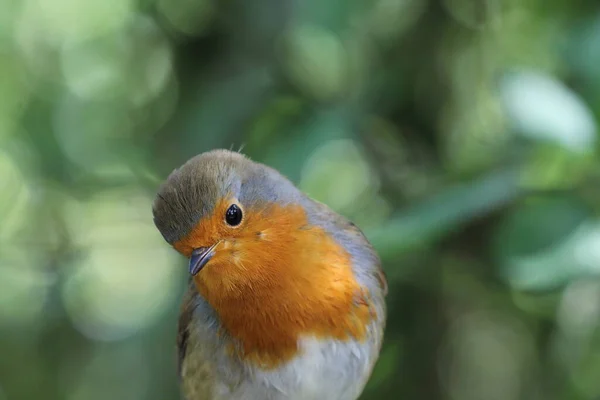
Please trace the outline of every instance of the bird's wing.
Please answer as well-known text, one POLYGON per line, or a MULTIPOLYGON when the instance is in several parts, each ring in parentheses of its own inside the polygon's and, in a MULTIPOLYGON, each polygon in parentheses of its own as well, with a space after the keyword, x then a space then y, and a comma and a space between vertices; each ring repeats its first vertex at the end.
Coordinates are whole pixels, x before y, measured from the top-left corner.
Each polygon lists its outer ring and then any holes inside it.
POLYGON ((197 303, 195 300, 195 290, 192 286, 187 292, 183 300, 179 316, 177 337, 178 375, 180 379, 182 393, 185 400, 211 400, 215 398, 213 392, 216 378, 214 364, 209 357, 210 351, 206 344, 197 330, 192 327, 197 327, 196 314, 197 303))
MULTIPOLYGON (((377 257, 377 263, 374 272, 378 281, 384 296, 387 296, 388 290, 388 286, 387 277, 382 267, 379 257, 377 257)), ((361 229, 357 225, 347 219, 346 222, 349 226, 348 230, 349 229, 353 230, 356 234, 360 235, 363 240, 367 243, 373 253, 376 254, 376 252, 372 245, 368 240, 361 229)))
POLYGON ((192 322, 194 307, 191 294, 189 291, 185 296, 181 305, 180 313, 178 323, 178 328, 176 340, 177 350, 177 357, 178 373, 181 377, 183 362, 185 358, 188 346, 189 332, 189 328, 192 322))

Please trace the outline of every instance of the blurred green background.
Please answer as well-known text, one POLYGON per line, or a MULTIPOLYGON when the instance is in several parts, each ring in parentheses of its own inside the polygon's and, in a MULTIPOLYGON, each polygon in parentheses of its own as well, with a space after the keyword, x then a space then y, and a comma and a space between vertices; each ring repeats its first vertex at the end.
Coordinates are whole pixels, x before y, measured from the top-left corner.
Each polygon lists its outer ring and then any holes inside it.
POLYGON ((380 252, 390 281, 389 320, 385 348, 363 399, 550 400, 600 399, 600 159, 597 138, 600 115, 600 3, 589 0, 0 0, 0 400, 161 400, 178 398, 174 343, 178 305, 186 279, 185 260, 168 247, 152 224, 151 203, 159 182, 191 156, 216 147, 235 148, 280 170, 311 195, 358 223, 380 252))

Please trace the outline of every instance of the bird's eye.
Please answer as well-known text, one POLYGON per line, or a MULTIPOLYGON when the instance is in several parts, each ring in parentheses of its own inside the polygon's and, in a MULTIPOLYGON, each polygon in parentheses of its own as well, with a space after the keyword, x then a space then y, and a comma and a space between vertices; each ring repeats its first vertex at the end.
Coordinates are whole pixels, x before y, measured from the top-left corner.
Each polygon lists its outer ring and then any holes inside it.
POLYGON ((240 224, 242 220, 243 216, 242 211, 236 204, 234 204, 230 206, 226 212, 225 219, 227 223, 231 226, 236 226, 240 224))

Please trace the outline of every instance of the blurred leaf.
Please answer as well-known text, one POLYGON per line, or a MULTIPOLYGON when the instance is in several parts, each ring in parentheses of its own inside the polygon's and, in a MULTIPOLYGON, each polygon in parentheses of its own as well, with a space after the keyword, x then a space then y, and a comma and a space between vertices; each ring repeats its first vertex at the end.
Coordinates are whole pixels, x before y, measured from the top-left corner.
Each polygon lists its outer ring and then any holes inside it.
POLYGON ((496 172, 470 184, 459 185, 448 189, 436 196, 410 208, 390 219, 387 224, 366 233, 384 259, 397 257, 405 252, 431 243, 445 234, 471 221, 472 219, 493 211, 513 200, 519 195, 518 174, 516 170, 511 168, 503 171, 496 172))
POLYGON ((505 217, 495 234, 493 246, 499 257, 508 258, 534 254, 561 244, 566 238, 574 232, 589 215, 588 211, 582 204, 571 198, 545 198, 535 199, 529 200, 505 217))
POLYGON ((593 116, 588 108, 576 94, 556 79, 540 73, 529 71, 516 71, 506 74, 502 81, 501 92, 505 107, 517 131, 522 134, 532 139, 556 142, 567 148, 576 151, 585 151, 596 142, 597 127, 593 116))
POLYGON ((588 209, 575 199, 569 198, 545 198, 526 203, 515 211, 501 224, 493 239, 493 251, 501 269, 500 274, 513 286, 520 289, 541 290, 554 288, 565 283, 569 279, 584 272, 581 255, 577 249, 591 233, 585 224, 590 216, 588 209))

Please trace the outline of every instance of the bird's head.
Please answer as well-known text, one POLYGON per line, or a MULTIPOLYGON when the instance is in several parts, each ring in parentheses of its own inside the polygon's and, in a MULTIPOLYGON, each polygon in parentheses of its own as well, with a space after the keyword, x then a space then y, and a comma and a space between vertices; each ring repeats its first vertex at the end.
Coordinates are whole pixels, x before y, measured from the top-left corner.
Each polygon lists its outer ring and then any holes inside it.
POLYGON ((273 169, 254 162, 239 153, 223 150, 215 150, 194 157, 170 175, 159 191, 153 207, 154 221, 164 238, 179 252, 189 258, 189 271, 205 295, 231 296, 244 294, 246 289, 277 284, 281 272, 291 254, 300 254, 294 247, 299 245, 297 232, 306 222, 306 214, 300 203, 303 197, 293 184, 273 169))

